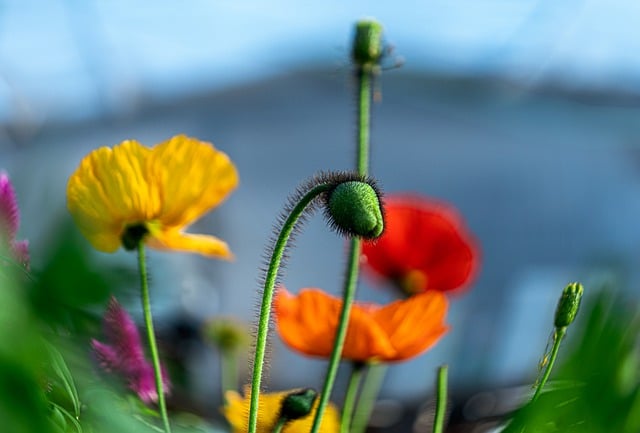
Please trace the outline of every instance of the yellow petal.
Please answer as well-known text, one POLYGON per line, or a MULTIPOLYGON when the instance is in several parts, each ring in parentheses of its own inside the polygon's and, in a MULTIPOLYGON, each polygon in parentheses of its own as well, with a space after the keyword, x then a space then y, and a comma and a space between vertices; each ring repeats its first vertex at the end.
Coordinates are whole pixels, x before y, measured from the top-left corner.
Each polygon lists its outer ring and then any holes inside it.
POLYGON ((160 206, 158 190, 148 182, 145 168, 150 150, 134 141, 126 141, 112 148, 103 147, 93 151, 82 160, 79 167, 70 178, 67 187, 67 202, 68 208, 83 234, 98 250, 112 252, 118 249, 121 235, 126 225, 151 219, 158 213, 160 206))
POLYGON ((162 208, 159 220, 165 227, 182 228, 190 224, 212 208, 219 204, 238 185, 238 177, 236 169, 226 154, 217 150, 209 143, 203 142, 183 135, 179 135, 154 147, 150 159, 149 172, 162 194, 162 208))
MULTIPOLYGON (((248 422, 250 403, 250 387, 246 386, 244 399, 237 392, 227 392, 225 395, 227 403, 223 410, 224 415, 231 426, 234 433, 246 433, 248 429, 248 422)), ((257 428, 257 433, 271 433, 278 417, 283 399, 288 395, 296 390, 285 391, 270 393, 260 392, 257 428)), ((318 398, 314 405, 314 410, 304 418, 288 422, 283 429, 283 433, 309 433, 318 404, 318 398)), ((339 418, 337 408, 330 403, 325 411, 320 428, 320 433, 337 433, 339 429, 339 418)))
POLYGON ((191 234, 183 233, 178 230, 163 230, 157 231, 151 226, 151 234, 147 239, 146 244, 152 248, 163 250, 170 250, 197 253, 216 258, 232 259, 233 255, 230 251, 228 245, 223 241, 213 236, 196 234, 191 234))

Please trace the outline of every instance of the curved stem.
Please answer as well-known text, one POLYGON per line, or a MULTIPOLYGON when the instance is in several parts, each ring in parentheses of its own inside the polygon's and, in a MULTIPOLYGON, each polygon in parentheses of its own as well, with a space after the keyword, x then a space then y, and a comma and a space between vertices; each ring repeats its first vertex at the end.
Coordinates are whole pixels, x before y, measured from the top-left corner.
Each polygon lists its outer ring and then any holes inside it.
POLYGON ((561 342, 564 337, 566 333, 566 327, 562 327, 555 329, 553 337, 553 345, 548 363, 547 364, 541 379, 538 381, 537 385, 536 390, 531 400, 531 403, 535 402, 538 398, 549 377, 557 356, 561 342))
POLYGON ((341 433, 349 433, 354 408, 359 386, 364 372, 364 364, 354 362, 343 406, 340 430, 341 433))
POLYGON ((158 404, 164 426, 165 433, 171 433, 171 429, 166 408, 161 369, 155 336, 151 311, 147 271, 144 245, 141 241, 138 245, 138 262, 140 275, 142 304, 147 335, 149 347, 153 365, 157 396, 158 400, 158 404))
POLYGON ((369 364, 359 399, 355 411, 352 424, 351 433, 363 433, 365 430, 386 373, 387 367, 385 364, 369 364))
POLYGON ((307 206, 319 195, 331 189, 332 185, 327 182, 314 187, 304 195, 291 211, 284 223, 274 246, 268 269, 266 275, 260 312, 253 369, 251 388, 251 396, 248 433, 256 433, 260 387, 268 333, 271 307, 275 283, 286 246, 295 225, 307 206))
POLYGON ((446 364, 439 367, 437 379, 437 390, 436 407, 433 426, 433 433, 442 433, 443 431, 446 412, 447 399, 448 367, 446 364))

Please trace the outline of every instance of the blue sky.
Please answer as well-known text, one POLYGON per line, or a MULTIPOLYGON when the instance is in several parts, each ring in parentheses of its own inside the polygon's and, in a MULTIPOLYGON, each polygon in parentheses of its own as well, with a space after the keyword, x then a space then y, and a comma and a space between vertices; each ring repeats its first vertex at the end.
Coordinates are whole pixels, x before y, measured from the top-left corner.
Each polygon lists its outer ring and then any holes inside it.
POLYGON ((98 109, 125 110, 141 95, 168 98, 205 89, 218 88, 284 72, 312 61, 338 67, 345 66, 353 21, 363 17, 375 17, 384 24, 388 40, 406 60, 405 68, 459 74, 489 74, 515 78, 530 86, 553 80, 570 87, 602 87, 635 92, 640 84, 640 39, 635 28, 640 19, 640 3, 629 0, 541 0, 450 0, 377 2, 328 0, 323 2, 293 1, 217 1, 207 0, 138 2, 82 0, 13 0, 0 2, 0 122, 10 121, 22 112, 34 117, 60 117, 80 118, 93 115, 98 109))

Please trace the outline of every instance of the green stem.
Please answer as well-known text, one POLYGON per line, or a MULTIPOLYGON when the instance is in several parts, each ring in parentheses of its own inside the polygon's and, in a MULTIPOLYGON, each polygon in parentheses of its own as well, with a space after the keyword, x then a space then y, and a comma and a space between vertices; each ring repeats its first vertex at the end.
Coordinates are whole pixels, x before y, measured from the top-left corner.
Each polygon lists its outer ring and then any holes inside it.
POLYGON ((231 349, 223 349, 221 352, 220 366, 221 380, 221 387, 222 399, 226 404, 226 399, 225 395, 228 390, 237 390, 238 378, 238 369, 236 352, 231 349))
POLYGON ((358 390, 364 371, 364 364, 354 362, 344 401, 341 422, 340 433, 349 433, 354 408, 358 390))
POLYGON ((358 144, 357 163, 358 173, 362 175, 368 175, 369 155, 369 149, 370 119, 371 91, 373 78, 370 70, 360 67, 356 72, 358 84, 358 133, 357 140, 358 144))
POLYGON ((447 399, 448 367, 446 364, 439 367, 437 379, 437 386, 436 407, 433 426, 433 433, 442 433, 443 431, 446 412, 447 399))
POLYGON ((281 433, 281 432, 287 421, 287 419, 282 417, 280 417, 277 421, 273 428, 272 433, 281 433))
POLYGON ((364 433, 385 376, 388 367, 384 364, 369 364, 364 382, 358 402, 355 411, 352 424, 351 433, 364 433))
POLYGON ((158 402, 159 407, 164 426, 165 433, 171 433, 171 429, 167 412, 160 364, 153 324, 150 302, 148 279, 146 264, 144 244, 141 241, 138 245, 138 258, 141 286, 142 304, 147 335, 149 347, 153 365, 158 402))
POLYGON ((312 428, 310 433, 317 433, 319 430, 323 414, 329 400, 335 381, 348 327, 350 312, 355 296, 359 266, 359 260, 361 248, 361 241, 357 238, 352 238, 350 242, 349 260, 342 305, 335 337, 333 349, 331 353, 323 387, 320 397, 312 428))
POLYGON ((549 377, 557 356, 560 346, 561 342, 564 337, 566 333, 566 327, 561 327, 555 329, 553 337, 553 345, 548 363, 547 364, 541 379, 538 381, 537 385, 536 390, 531 400, 531 403, 535 402, 538 398, 541 393, 543 388, 547 381, 549 377))
POLYGON ((253 369, 251 388, 251 398, 248 433, 255 433, 257 428, 259 396, 268 333, 271 308, 275 283, 286 246, 295 225, 307 206, 319 195, 330 190, 333 186, 327 182, 314 187, 304 195, 291 211, 284 223, 275 244, 266 275, 260 312, 253 369))
MULTIPOLYGON (((359 271, 359 261, 361 249, 361 240, 353 237, 350 242, 347 270, 343 293, 343 302, 335 337, 333 349, 330 357, 326 375, 312 427, 311 433, 318 433, 324 412, 327 405, 334 385, 348 327, 350 312, 354 301, 359 271)), ((370 107, 372 77, 370 68, 364 68, 357 66, 356 77, 358 82, 357 161, 358 174, 368 175, 369 153, 370 107)))

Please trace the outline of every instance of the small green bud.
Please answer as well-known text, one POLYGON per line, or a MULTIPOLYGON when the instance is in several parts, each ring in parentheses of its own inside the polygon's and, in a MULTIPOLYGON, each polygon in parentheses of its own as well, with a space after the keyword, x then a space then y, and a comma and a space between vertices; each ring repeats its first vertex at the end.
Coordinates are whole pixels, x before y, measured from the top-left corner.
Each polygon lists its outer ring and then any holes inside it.
POLYGON ((331 191, 327 201, 327 213, 336 229, 351 235, 368 239, 373 239, 378 237, 383 233, 384 223, 379 195, 372 185, 364 181, 350 180, 339 184, 331 191))
POLYGON ((217 317, 209 320, 204 324, 203 333, 205 338, 222 352, 232 352, 249 346, 250 342, 250 333, 245 325, 232 318, 222 317, 217 317))
POLYGON ((149 233, 148 229, 144 223, 136 223, 138 224, 133 224, 126 227, 124 232, 122 235, 121 240, 125 250, 131 251, 137 249, 139 245, 149 233))
POLYGON ((565 287, 559 300, 556 309, 554 326, 557 328, 565 328, 573 322, 578 312, 583 292, 583 287, 579 282, 574 282, 569 284, 565 287))
POLYGON ((384 48, 382 39, 383 29, 382 24, 370 19, 357 21, 352 51, 352 58, 355 63, 361 67, 371 69, 378 65, 383 54, 384 48))
POLYGON ((280 412, 280 419, 290 421, 302 418, 310 414, 313 408, 314 403, 317 396, 317 392, 311 388, 307 388, 289 394, 283 399, 280 412))

